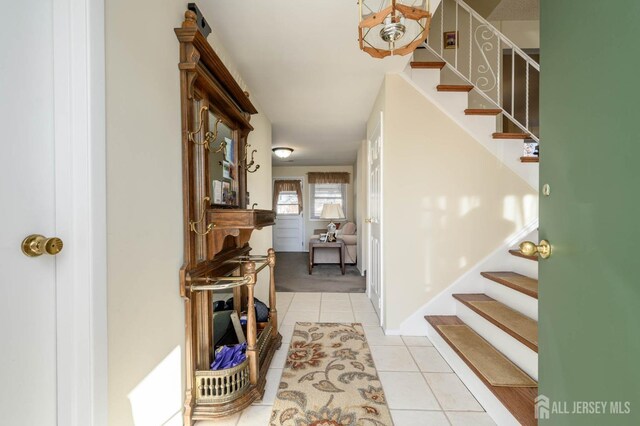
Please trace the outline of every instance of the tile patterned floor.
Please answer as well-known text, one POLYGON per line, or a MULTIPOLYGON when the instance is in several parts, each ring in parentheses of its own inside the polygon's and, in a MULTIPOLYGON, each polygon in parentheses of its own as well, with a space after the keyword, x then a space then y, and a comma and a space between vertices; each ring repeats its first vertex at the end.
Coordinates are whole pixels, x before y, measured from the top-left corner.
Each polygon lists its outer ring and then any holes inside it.
POLYGON ((278 293, 277 308, 281 324, 280 331, 283 337, 283 346, 276 352, 267 376, 267 384, 263 400, 255 403, 241 413, 213 422, 197 422, 197 426, 267 426, 275 396, 284 365, 295 322, 302 321, 362 322, 368 342, 388 400, 395 426, 417 426, 462 425, 486 426, 495 424, 426 337, 386 336, 378 325, 378 317, 365 293, 278 293))

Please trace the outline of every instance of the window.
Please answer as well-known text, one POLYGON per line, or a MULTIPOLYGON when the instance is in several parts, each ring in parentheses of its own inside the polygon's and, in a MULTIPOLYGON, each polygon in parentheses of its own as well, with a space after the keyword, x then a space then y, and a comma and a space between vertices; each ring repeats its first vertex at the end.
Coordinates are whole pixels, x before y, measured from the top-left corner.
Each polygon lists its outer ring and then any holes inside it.
POLYGON ((333 183, 329 184, 323 184, 310 184, 310 191, 311 219, 320 220, 320 217, 322 210, 324 204, 339 204, 342 208, 346 216, 347 213, 346 198, 346 184, 333 183))
POLYGON ((298 215, 300 212, 300 204, 298 199, 298 195, 296 191, 281 191, 278 196, 276 211, 277 215, 298 215))

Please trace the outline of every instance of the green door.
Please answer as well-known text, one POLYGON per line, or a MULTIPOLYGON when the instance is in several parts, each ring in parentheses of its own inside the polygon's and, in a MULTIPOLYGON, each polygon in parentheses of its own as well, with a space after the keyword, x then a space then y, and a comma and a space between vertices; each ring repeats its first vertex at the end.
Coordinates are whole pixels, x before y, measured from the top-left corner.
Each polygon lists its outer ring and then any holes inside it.
POLYGON ((539 333, 540 393, 550 399, 551 415, 543 424, 568 425, 640 425, 640 259, 638 247, 640 240, 640 0, 617 0, 613 2, 598 0, 541 0, 541 143, 540 184, 550 184, 550 196, 540 195, 540 238, 549 240, 553 249, 552 257, 540 261, 539 333), (575 409, 602 410, 607 414, 577 414, 575 409), (593 404, 574 406, 576 401, 585 401, 593 404), (554 413, 553 408, 570 412, 566 414, 554 413))

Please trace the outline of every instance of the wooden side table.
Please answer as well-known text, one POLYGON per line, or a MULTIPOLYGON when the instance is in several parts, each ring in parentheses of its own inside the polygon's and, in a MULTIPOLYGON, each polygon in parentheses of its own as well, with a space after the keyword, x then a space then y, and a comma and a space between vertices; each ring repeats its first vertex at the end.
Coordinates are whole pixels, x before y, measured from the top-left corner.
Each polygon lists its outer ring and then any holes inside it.
POLYGON ((309 274, 312 274, 312 269, 314 265, 314 252, 315 248, 337 248, 339 251, 340 264, 342 275, 346 274, 345 273, 345 246, 343 240, 337 240, 333 242, 323 242, 318 239, 311 239, 309 242, 309 274))

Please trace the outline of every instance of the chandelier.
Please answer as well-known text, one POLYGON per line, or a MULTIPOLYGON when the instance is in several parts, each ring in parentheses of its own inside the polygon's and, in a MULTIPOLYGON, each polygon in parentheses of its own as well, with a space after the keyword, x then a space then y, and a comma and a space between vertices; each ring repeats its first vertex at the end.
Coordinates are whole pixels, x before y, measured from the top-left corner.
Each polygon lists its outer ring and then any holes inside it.
POLYGON ((382 58, 392 55, 405 55, 414 51, 428 36, 431 19, 428 0, 359 0, 359 6, 360 20, 358 28, 360 49, 375 58, 382 58))

